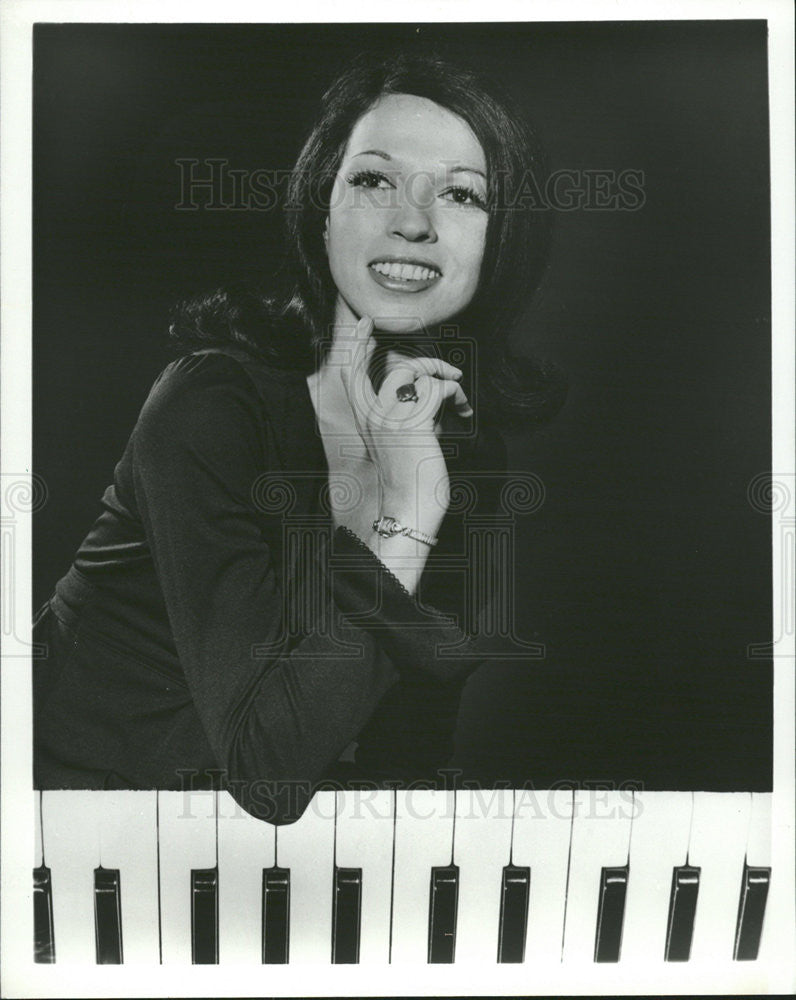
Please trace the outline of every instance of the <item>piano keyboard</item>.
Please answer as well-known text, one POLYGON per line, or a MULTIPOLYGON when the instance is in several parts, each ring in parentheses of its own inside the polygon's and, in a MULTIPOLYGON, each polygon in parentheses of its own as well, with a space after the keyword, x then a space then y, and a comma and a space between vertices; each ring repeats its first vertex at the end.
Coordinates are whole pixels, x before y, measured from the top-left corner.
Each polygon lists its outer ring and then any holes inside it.
POLYGON ((712 968, 765 960, 770 951, 765 914, 770 877, 771 795, 759 793, 666 793, 549 790, 441 791, 318 792, 298 823, 276 827, 245 814, 226 792, 37 792, 36 851, 33 874, 34 960, 41 963, 314 965, 397 964, 629 966, 687 963, 712 968))

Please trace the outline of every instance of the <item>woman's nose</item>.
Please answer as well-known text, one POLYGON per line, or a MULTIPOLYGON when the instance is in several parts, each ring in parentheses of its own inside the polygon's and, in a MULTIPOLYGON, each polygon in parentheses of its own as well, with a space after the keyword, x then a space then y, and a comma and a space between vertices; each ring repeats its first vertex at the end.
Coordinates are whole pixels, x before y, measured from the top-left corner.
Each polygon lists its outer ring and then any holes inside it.
POLYGON ((426 194, 408 187, 401 194, 399 203, 391 220, 391 234, 413 242, 436 242, 437 238, 431 215, 431 205, 426 194))

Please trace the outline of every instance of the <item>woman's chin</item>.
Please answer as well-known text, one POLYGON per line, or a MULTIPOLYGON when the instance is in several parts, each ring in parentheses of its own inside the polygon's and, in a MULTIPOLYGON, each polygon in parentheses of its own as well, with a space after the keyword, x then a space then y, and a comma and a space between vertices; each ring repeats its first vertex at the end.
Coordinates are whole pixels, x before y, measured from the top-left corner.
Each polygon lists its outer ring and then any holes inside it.
POLYGON ((422 336, 430 334, 430 329, 422 317, 386 316, 375 314, 374 321, 377 336, 380 333, 396 336, 422 336))

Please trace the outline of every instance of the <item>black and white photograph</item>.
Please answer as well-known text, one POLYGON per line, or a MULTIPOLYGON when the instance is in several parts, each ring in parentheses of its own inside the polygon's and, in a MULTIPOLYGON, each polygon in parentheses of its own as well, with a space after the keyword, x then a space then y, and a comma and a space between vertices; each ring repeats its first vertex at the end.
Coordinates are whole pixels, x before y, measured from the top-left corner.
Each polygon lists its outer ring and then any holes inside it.
POLYGON ((165 4, 132 13, 122 5, 42 4, 10 3, 2 33, 26 41, 12 64, 26 101, 5 99, 3 190, 3 934, 4 996, 565 995, 787 992, 794 987, 793 810, 793 202, 792 141, 792 11, 779 2, 664 7, 537 5, 435 20, 360 20, 363 12, 306 13, 165 4))

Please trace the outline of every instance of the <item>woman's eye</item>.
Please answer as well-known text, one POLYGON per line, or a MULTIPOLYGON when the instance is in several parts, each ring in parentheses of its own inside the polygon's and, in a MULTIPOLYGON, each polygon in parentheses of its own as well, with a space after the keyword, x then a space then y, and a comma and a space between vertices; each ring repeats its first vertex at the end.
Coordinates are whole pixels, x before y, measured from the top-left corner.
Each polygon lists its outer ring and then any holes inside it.
POLYGON ((371 170, 364 170, 353 173, 347 177, 347 182, 352 186, 363 187, 371 189, 385 189, 391 186, 387 177, 382 172, 371 170))
POLYGON ((457 185, 450 188, 442 193, 442 197, 461 205, 473 205, 482 208, 486 207, 485 199, 476 191, 466 186, 457 185))

